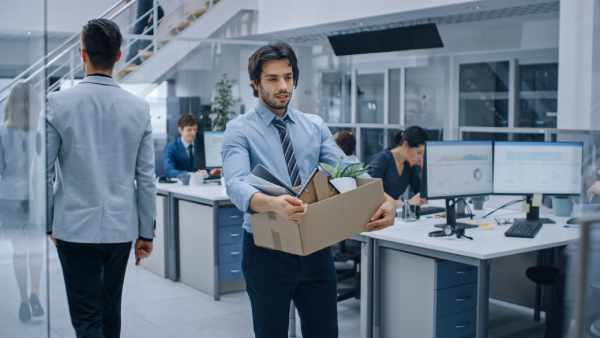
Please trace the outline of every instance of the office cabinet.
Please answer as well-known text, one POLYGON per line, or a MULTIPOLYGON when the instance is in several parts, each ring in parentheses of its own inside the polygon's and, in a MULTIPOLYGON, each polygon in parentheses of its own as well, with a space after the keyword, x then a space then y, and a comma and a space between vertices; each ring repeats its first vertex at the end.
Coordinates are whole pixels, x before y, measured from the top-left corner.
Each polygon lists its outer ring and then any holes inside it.
POLYGON ((387 248, 381 248, 381 294, 392 295, 381 299, 380 309, 379 313, 382 317, 380 330, 382 338, 412 338, 416 337, 429 338, 475 338, 477 272, 475 267, 453 262, 411 254, 387 248))
POLYGON ((179 244, 179 256, 180 278, 181 282, 203 292, 211 294, 217 301, 221 294, 245 289, 241 267, 242 253, 243 213, 233 206, 216 204, 211 205, 180 199, 178 203, 179 244))

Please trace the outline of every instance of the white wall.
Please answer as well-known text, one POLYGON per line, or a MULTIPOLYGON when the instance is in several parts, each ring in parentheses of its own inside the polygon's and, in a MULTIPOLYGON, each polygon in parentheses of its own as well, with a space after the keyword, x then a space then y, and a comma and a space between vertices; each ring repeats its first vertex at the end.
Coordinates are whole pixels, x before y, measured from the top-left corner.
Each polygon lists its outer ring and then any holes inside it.
POLYGON ((393 1, 387 0, 313 0, 291 1, 269 0, 259 0, 259 17, 258 30, 259 34, 330 23, 355 19, 430 8, 472 2, 469 0, 397 0, 393 1))

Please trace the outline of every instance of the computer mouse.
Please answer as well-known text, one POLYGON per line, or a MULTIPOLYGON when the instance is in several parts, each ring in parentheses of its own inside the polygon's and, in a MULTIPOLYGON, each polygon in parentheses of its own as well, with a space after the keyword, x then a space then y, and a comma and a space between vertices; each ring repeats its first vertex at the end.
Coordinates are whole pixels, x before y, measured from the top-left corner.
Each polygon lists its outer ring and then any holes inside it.
POLYGON ((573 225, 573 224, 577 224, 579 223, 579 219, 575 217, 571 218, 566 221, 566 224, 573 225))

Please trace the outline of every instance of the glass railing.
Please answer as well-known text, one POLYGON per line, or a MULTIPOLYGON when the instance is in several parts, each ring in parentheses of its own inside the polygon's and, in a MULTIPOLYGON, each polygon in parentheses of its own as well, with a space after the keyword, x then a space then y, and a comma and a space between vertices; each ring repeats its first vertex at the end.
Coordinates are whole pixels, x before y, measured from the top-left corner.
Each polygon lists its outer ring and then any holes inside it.
MULTIPOLYGON (((82 67, 78 59, 79 50, 80 46, 79 33, 75 33, 58 46, 49 52, 18 75, 9 83, 0 89, 0 102, 4 102, 7 98, 14 85, 20 82, 25 82, 33 86, 33 89, 38 89, 44 86, 47 82, 51 85, 47 88, 48 92, 58 89, 58 87, 55 83, 70 77, 73 78, 77 73, 81 71, 82 67)), ((98 15, 99 18, 107 18, 113 20, 117 20, 123 17, 126 12, 132 5, 136 3, 136 0, 119 0, 106 10, 98 15)))

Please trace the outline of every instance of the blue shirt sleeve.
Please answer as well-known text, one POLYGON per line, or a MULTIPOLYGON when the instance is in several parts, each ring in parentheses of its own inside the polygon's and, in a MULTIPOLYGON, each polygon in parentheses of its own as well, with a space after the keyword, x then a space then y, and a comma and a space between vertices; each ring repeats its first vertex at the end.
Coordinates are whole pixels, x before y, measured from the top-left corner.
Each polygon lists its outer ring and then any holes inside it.
POLYGON ((174 143, 169 143, 166 148, 164 152, 163 158, 163 162, 165 171, 167 177, 171 177, 175 178, 183 174, 184 172, 176 169, 175 159, 175 155, 176 149, 174 143))
POLYGON ((243 133, 240 125, 234 121, 234 123, 229 123, 226 129, 222 148, 223 168, 223 174, 225 179, 226 191, 232 202, 238 209, 244 212, 250 212, 250 201, 252 197, 259 190, 244 181, 251 172, 250 149, 247 139, 243 133))

